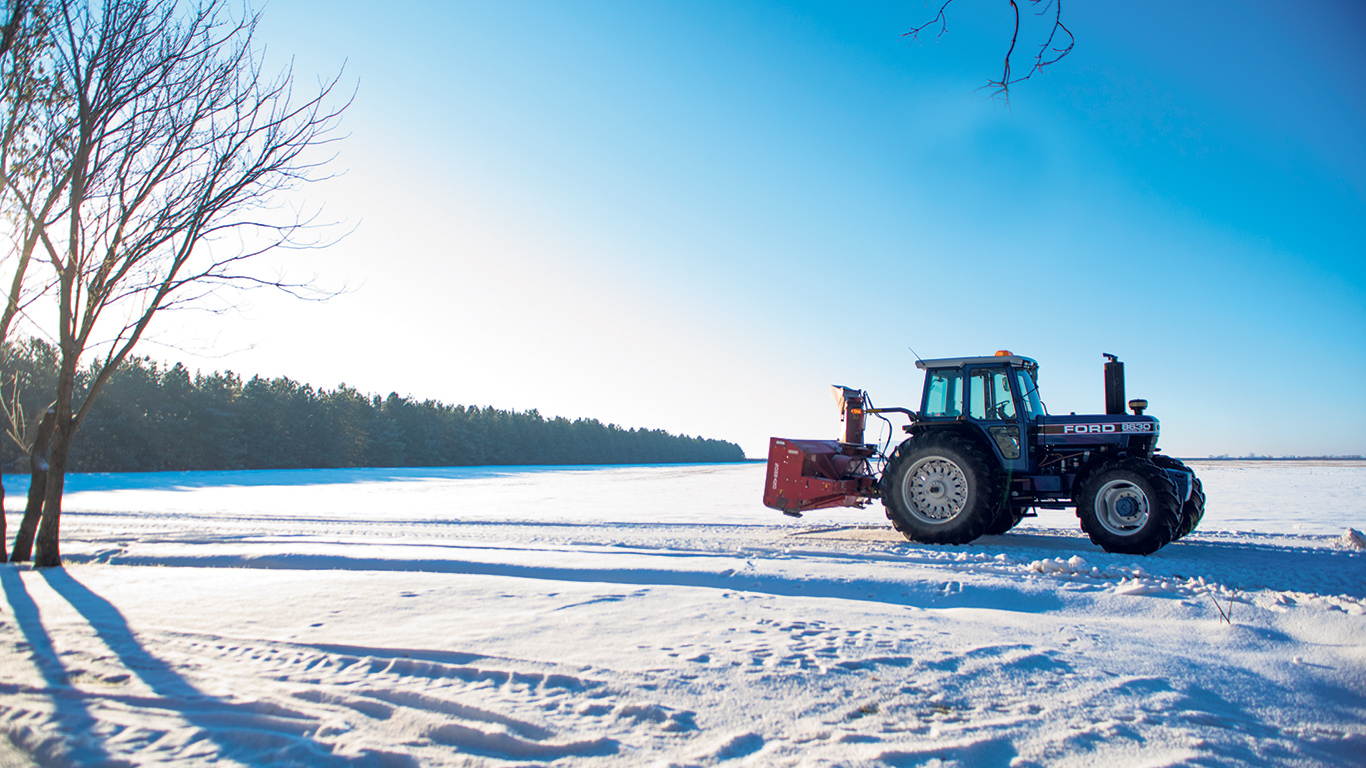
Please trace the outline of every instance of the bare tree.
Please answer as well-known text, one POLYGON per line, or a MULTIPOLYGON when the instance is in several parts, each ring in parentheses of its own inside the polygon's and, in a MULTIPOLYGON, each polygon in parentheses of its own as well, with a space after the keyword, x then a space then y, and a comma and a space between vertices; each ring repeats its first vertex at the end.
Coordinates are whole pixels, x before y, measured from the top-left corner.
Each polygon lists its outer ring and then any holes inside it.
MULTIPOLYGON (((1003 70, 999 79, 989 79, 985 87, 991 89, 993 96, 1008 100, 1010 86, 1028 79, 1048 66, 1056 63, 1069 54, 1075 42, 1072 34, 1062 22, 1061 0, 1027 0, 1036 15, 1052 22, 1045 40, 1039 45, 1028 70, 1022 75, 1012 76, 1012 58, 1020 41, 1021 21, 1021 10, 1016 0, 1007 0, 1013 15, 1013 31, 1004 57, 1003 70)), ((947 9, 956 0, 945 0, 934 18, 924 24, 913 28, 902 36, 918 40, 920 33, 938 26, 937 38, 947 32, 947 9)))
POLYGON ((47 138, 33 184, 16 177, 12 189, 36 238, 41 259, 51 267, 60 359, 46 484, 34 558, 36 566, 60 566, 59 528, 67 458, 74 437, 108 378, 129 355, 159 311, 202 298, 223 286, 302 288, 250 272, 251 259, 278 247, 306 247, 314 220, 287 208, 282 194, 314 178, 327 159, 313 151, 334 140, 332 131, 349 100, 335 97, 336 79, 320 83, 315 94, 296 99, 292 70, 267 78, 252 38, 258 18, 232 19, 225 0, 183 5, 175 0, 51 0, 52 67, 64 93, 34 123, 47 138), (79 398, 75 386, 83 357, 94 356, 79 398), (53 189, 61 188, 60 202, 45 208, 53 189))
MULTIPOLYGON (((10 330, 16 317, 34 296, 27 277, 36 240, 31 227, 26 226, 23 215, 10 204, 8 177, 13 172, 23 172, 26 157, 35 150, 32 134, 26 130, 31 109, 38 103, 53 98, 52 80, 47 77, 41 63, 47 40, 45 4, 40 0, 8 0, 0 13, 0 124, 0 213, 8 220, 6 230, 11 247, 0 250, 0 261, 11 276, 9 291, 0 314, 0 381, 5 378, 5 357, 10 330)), ((23 441, 22 415, 17 422, 10 407, 3 408, 3 430, 27 451, 30 446, 23 441)), ((6 534, 2 484, 0 484, 0 563, 6 560, 3 544, 6 534)))

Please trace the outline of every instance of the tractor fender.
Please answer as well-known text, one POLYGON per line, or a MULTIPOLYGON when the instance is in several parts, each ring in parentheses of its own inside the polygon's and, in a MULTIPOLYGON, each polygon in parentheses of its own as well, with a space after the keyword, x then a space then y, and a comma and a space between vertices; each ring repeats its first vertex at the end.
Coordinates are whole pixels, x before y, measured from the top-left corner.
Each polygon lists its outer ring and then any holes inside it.
POLYGON ((1075 499, 1078 492, 1083 486, 1090 475, 1102 466, 1126 457, 1133 456, 1143 457, 1141 453, 1122 448, 1095 452, 1081 467, 1073 477, 1071 488, 1067 491, 1075 499))
POLYGON ((897 450, 913 441, 918 437, 930 434, 951 434, 971 442, 976 447, 990 457, 994 457, 995 453, 987 435, 984 430, 966 422, 949 422, 927 423, 913 423, 908 429, 910 436, 899 445, 897 450))
MULTIPOLYGON (((998 487, 1000 496, 995 505, 998 515, 1010 513, 1011 505, 1010 491, 1013 473, 1001 464, 994 445, 985 430, 970 421, 945 421, 912 424, 907 430, 911 436, 901 442, 888 457, 888 467, 893 457, 917 448, 917 443, 929 437, 951 437, 970 446, 981 454, 981 458, 985 463, 981 468, 996 479, 990 481, 987 487, 998 487)), ((878 492, 886 506, 888 495, 893 492, 883 484, 891 481, 885 472, 878 479, 878 492)), ((988 523, 988 530, 1003 521, 995 520, 988 523)), ((1001 532, 1012 526, 1019 519, 1012 519, 1001 532)), ((899 525, 898 530, 905 532, 899 525)))

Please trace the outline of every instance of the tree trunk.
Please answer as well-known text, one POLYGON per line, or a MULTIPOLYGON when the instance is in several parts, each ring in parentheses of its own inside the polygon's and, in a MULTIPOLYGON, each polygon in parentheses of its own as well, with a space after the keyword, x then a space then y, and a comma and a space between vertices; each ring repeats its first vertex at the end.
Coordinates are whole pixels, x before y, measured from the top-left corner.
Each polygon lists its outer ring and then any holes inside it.
MULTIPOLYGON (((53 418, 54 426, 49 456, 46 487, 36 540, 33 563, 35 567, 57 567, 61 565, 59 546, 59 527, 68 455, 73 435, 72 403, 76 376, 76 358, 68 351, 72 345, 68 339, 63 339, 63 361, 58 383, 53 418)), ((65 295, 69 289, 65 283, 62 288, 65 295)))
POLYGON ((19 527, 10 559, 14 562, 22 562, 30 560, 35 533, 42 513, 48 474, 48 455, 55 422, 55 407, 49 407, 38 426, 32 447, 29 452, 30 459, 31 479, 25 512, 19 527))
POLYGON ((70 431, 68 427, 55 430, 51 451, 40 523, 35 543, 34 567, 57 567, 61 565, 59 546, 59 526, 67 460, 70 444, 70 431))

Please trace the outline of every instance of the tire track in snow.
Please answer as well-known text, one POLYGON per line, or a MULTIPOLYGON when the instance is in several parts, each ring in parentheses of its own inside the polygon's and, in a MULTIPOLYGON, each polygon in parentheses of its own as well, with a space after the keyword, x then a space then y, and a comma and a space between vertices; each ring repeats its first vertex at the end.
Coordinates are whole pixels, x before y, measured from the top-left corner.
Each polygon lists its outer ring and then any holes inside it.
POLYGON ((405 733, 410 755, 440 765, 453 754, 476 755, 500 761, 549 761, 572 757, 610 757, 642 748, 667 735, 684 736, 695 729, 693 713, 642 700, 636 686, 609 683, 543 663, 416 649, 404 651, 285 643, 229 643, 184 634, 173 641, 209 668, 232 668, 236 675, 272 680, 293 706, 302 706, 316 722, 325 723, 328 739, 353 746, 382 743, 387 732, 405 733))

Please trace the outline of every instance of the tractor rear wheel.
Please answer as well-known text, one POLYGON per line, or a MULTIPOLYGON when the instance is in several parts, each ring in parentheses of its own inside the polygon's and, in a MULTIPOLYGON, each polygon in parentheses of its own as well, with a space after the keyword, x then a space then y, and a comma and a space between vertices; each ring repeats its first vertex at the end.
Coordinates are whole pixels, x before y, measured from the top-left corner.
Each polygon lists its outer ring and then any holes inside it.
POLYGON ((1191 469, 1180 460, 1161 454, 1154 454, 1152 458, 1154 463, 1159 467, 1165 469, 1174 469, 1190 473, 1192 480, 1191 496, 1183 503, 1181 511, 1181 520, 1175 538, 1180 539, 1194 530, 1198 525, 1203 517, 1206 499, 1201 482, 1191 469))
POLYGON ((1144 555, 1150 554, 1175 539, 1181 520, 1181 504, 1174 484, 1159 467, 1152 462, 1142 458, 1123 458, 1104 464, 1086 478, 1076 499, 1081 526, 1093 542, 1108 552, 1144 555))
POLYGON ((1000 471, 985 453, 967 440, 951 434, 928 434, 905 441, 894 452, 883 474, 882 497, 886 512, 894 527, 909 540, 922 543, 963 544, 980 537, 996 519, 1003 500, 1003 484, 1000 471))

